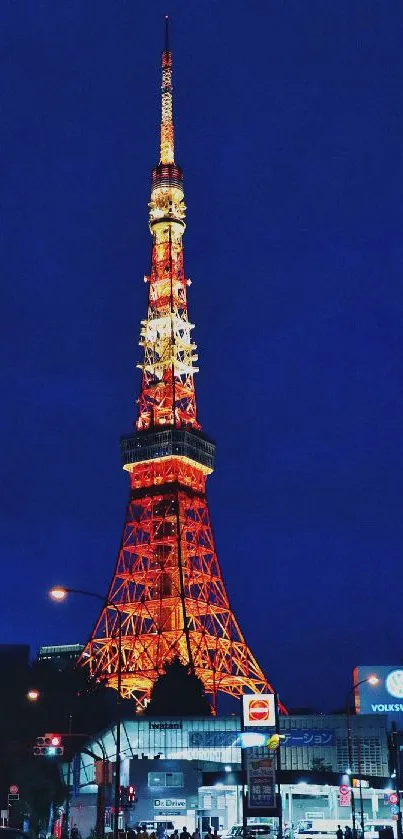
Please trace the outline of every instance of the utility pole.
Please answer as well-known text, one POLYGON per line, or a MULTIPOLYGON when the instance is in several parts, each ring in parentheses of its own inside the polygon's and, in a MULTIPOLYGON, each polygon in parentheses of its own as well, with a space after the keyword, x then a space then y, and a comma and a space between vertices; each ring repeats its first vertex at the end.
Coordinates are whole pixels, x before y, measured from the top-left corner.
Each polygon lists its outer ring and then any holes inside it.
MULTIPOLYGON (((64 825, 63 834, 66 839, 70 836, 69 824, 70 816, 70 808, 71 788, 70 790, 71 782, 71 764, 72 762, 71 755, 69 755, 68 767, 67 776, 67 782, 66 805, 65 820, 64 825)), ((68 735, 70 739, 72 735, 72 715, 70 712, 69 716, 68 735)))
MULTIPOLYGON (((283 835, 283 814, 282 807, 281 784, 280 780, 281 766, 281 755, 280 742, 277 749, 276 769, 277 779, 277 796, 278 818, 278 830, 277 839, 282 839, 283 835)), ((275 691, 274 695, 275 709, 275 732, 280 738, 279 699, 278 694, 275 691)))
POLYGON ((392 723, 391 744, 392 771, 394 772, 395 780, 395 786, 397 797, 398 814, 397 815, 397 835, 398 839, 403 839, 401 802, 400 797, 401 780, 400 771, 400 760, 398 734, 395 721, 392 723))

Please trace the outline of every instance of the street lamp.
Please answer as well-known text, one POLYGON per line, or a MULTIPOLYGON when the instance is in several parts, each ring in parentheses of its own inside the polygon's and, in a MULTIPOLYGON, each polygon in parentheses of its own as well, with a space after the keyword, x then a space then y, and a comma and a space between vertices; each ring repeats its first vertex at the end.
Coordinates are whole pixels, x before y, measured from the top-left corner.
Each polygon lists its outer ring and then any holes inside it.
POLYGON ((33 688, 29 690, 28 691, 26 695, 27 699, 31 702, 35 702, 40 698, 40 694, 39 690, 33 688))
MULTIPOLYGON (((353 747, 351 726, 350 703, 350 697, 361 684, 367 683, 374 687, 379 683, 379 679, 374 673, 354 684, 347 693, 346 700, 347 741, 348 751, 349 771, 351 780, 350 785, 351 805, 351 809, 353 828, 353 839, 356 839, 356 815, 354 790, 352 782, 353 747)), ((357 752, 359 781, 360 803, 360 818, 362 835, 362 839, 364 839, 364 816, 361 777, 361 758, 359 744, 359 738, 357 738, 358 742, 358 748, 357 752)))
POLYGON ((67 587, 61 586, 54 586, 49 592, 49 596, 56 602, 63 602, 69 594, 78 594, 84 596, 95 598, 102 601, 106 606, 114 609, 118 616, 118 647, 117 680, 116 717, 116 746, 115 769, 114 802, 115 817, 114 820, 113 839, 118 839, 118 828, 120 805, 120 775, 121 759, 120 755, 121 733, 121 692, 122 670, 122 611, 117 605, 107 598, 95 592, 67 587))

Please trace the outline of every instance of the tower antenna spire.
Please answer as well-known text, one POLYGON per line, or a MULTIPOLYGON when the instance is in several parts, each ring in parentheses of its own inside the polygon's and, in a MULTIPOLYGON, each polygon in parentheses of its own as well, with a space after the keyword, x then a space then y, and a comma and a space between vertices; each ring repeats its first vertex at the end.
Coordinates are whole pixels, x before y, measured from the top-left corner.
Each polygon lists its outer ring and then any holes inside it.
POLYGON ((165 17, 165 52, 169 52, 169 17, 167 14, 165 17))
POLYGON ((165 16, 165 46, 162 57, 161 112, 160 153, 160 164, 174 164, 174 137, 173 114, 172 91, 172 54, 169 49, 169 17, 165 16))

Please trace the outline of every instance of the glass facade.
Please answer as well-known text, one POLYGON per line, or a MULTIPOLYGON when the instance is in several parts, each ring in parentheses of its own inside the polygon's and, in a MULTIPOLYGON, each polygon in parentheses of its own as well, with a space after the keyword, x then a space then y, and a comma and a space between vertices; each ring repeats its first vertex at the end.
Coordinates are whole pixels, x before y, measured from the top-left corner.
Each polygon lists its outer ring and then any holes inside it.
MULTIPOLYGON (((241 751, 238 738, 241 730, 240 720, 237 716, 177 719, 148 719, 144 717, 123 722, 121 728, 121 752, 123 761, 149 759, 213 762, 222 765, 241 766, 241 751)), ((345 772, 348 764, 346 716, 342 715, 323 715, 281 717, 280 723, 281 731, 285 736, 281 749, 282 769, 311 771, 321 765, 334 772, 345 772)), ((358 772, 358 748, 360 748, 361 768, 363 774, 386 777, 388 773, 388 751, 386 722, 385 717, 373 715, 351 717, 353 749, 353 771, 358 772)), ((112 728, 100 735, 109 759, 114 763, 116 744, 116 730, 112 728)), ((90 784, 94 777, 93 759, 83 754, 81 758, 82 772, 82 783, 90 784)), ((93 741, 90 748, 101 756, 101 751, 97 742, 93 741)), ((255 749, 256 754, 265 754, 265 749, 255 749)))

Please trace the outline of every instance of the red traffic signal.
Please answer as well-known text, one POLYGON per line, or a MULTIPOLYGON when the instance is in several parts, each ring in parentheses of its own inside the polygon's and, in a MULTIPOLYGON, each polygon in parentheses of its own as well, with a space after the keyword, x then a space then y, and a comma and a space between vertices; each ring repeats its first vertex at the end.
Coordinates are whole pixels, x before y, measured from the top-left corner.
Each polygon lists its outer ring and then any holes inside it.
POLYGON ((62 736, 59 734, 48 733, 43 736, 36 737, 36 746, 33 747, 33 754, 36 756, 58 756, 64 754, 64 748, 62 745, 62 736))
POLYGON ((135 786, 131 785, 127 787, 120 787, 120 805, 124 808, 131 804, 137 800, 135 786))

